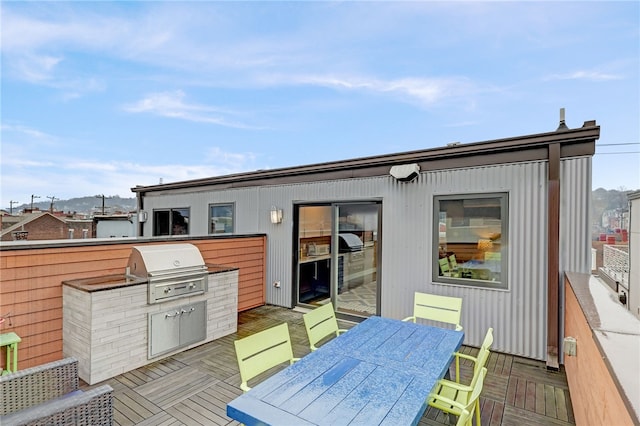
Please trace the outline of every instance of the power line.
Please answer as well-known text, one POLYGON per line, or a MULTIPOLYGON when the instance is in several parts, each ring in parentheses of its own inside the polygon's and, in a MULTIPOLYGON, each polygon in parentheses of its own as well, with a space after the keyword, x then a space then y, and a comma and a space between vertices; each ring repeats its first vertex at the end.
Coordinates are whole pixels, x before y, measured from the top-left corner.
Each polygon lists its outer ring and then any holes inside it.
POLYGON ((640 154, 640 151, 632 151, 630 152, 597 152, 593 155, 607 155, 624 154, 640 154))
POLYGON ((630 143, 617 143, 605 144, 597 143, 598 146, 613 146, 632 145, 640 145, 640 142, 632 142, 630 143))

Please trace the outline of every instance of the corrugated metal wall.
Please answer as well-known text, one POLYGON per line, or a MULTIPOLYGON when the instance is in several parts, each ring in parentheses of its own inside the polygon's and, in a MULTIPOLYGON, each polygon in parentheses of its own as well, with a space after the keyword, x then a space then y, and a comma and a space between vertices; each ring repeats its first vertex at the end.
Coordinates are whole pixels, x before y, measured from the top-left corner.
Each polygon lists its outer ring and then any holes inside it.
MULTIPOLYGON (((560 285, 559 306, 560 313, 559 326, 559 339, 561 343, 564 339, 565 317, 565 285, 564 272, 574 272, 590 274, 591 270, 591 237, 592 233, 591 224, 591 188, 592 164, 591 157, 576 159, 566 160, 561 163, 560 216, 560 242, 559 252, 560 262, 559 271, 560 275, 559 280, 560 285)), ((564 363, 564 354, 560 348, 559 358, 560 363, 564 363)))
POLYGON ((590 208, 591 202, 591 158, 564 160, 561 165, 560 249, 560 271, 566 270, 570 272, 591 273, 591 212, 590 208))
MULTIPOLYGON (((495 350, 542 360, 546 358, 547 236, 547 162, 541 161, 474 168, 454 169, 423 173, 413 182, 401 183, 388 176, 383 177, 244 189, 157 196, 150 194, 145 199, 145 209, 191 206, 191 232, 195 235, 207 235, 208 203, 234 202, 236 206, 236 233, 267 233, 267 303, 287 307, 292 307, 292 290, 293 203, 310 202, 382 199, 381 278, 382 315, 401 319, 411 314, 414 292, 419 291, 462 297, 464 301, 462 321, 465 328, 465 344, 479 345, 488 327, 495 327, 495 350), (434 195, 483 193, 481 192, 506 192, 509 196, 509 290, 482 289, 453 285, 434 284, 431 279, 433 200, 434 195), (282 224, 271 224, 268 217, 271 205, 283 209, 284 219, 282 224), (273 288, 273 281, 280 281, 280 288, 273 288)), ((588 212, 583 211, 589 204, 591 162, 586 158, 562 161, 561 253, 561 271, 589 268, 588 243, 588 212)), ((151 234, 150 224, 146 224, 145 236, 151 234)))
POLYGON ((390 211, 391 217, 385 216, 385 223, 398 223, 403 228, 399 235, 384 228, 384 247, 394 247, 391 253, 383 252, 383 279, 401 284, 401 293, 388 284, 383 290, 383 314, 400 318, 411 310, 413 294, 416 290, 460 297, 464 298, 462 322, 466 333, 465 344, 479 345, 488 327, 493 327, 495 331, 494 347, 498 350, 544 360, 546 352, 545 330, 546 318, 546 221, 546 162, 537 162, 468 169, 447 170, 423 174, 415 185, 415 190, 421 196, 413 196, 408 211, 391 210, 385 198, 384 213, 390 211), (478 193, 482 192, 506 192, 509 196, 509 257, 508 290, 495 290, 432 283, 431 277, 431 246, 432 200, 435 195, 478 193), (397 244, 411 244, 415 248, 406 252, 395 249, 397 244), (415 235, 426 235, 425 239, 415 245, 415 235))

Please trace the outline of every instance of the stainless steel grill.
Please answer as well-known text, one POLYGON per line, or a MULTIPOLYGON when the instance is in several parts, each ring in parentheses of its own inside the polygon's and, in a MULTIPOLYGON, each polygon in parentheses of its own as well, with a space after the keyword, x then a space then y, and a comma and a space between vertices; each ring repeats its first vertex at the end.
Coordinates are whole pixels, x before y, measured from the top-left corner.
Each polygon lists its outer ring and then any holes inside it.
POLYGON ((344 283, 346 288, 352 288, 363 283, 364 279, 363 275, 364 269, 364 246, 362 240, 356 235, 352 233, 339 233, 339 252, 344 254, 344 283))
POLYGON ((208 271, 201 254, 197 247, 191 244, 166 244, 158 245, 134 246, 130 255, 127 268, 127 275, 147 279, 148 283, 148 303, 153 304, 188 296, 202 294, 208 290, 208 271))

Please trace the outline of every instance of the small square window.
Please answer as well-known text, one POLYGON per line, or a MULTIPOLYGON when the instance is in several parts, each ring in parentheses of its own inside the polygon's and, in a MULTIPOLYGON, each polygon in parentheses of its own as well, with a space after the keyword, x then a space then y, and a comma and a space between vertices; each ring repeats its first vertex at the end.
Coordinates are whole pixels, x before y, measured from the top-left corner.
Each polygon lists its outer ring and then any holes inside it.
POLYGON ((154 210, 153 215, 153 236, 179 235, 184 235, 189 233, 189 226, 190 212, 188 208, 179 208, 177 209, 154 210))
POLYGON ((234 232, 234 204, 211 204, 209 207, 209 234, 230 234, 234 232))

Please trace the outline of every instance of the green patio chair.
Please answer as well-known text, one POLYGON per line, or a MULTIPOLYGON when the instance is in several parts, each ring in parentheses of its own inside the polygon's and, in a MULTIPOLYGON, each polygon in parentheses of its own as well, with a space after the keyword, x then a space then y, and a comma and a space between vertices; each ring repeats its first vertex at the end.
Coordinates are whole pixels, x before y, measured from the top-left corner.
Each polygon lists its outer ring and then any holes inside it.
POLYGON ((287 362, 292 364, 300 358, 293 358, 293 351, 288 326, 286 322, 241 339, 234 342, 242 383, 239 387, 246 392, 251 389, 248 385, 249 380, 270 369, 282 363, 287 362))
POLYGON ((449 263, 449 261, 446 257, 444 258, 440 258, 438 262, 439 262, 440 270, 442 275, 445 276, 451 276, 451 271, 449 263))
POLYGON ((448 260, 450 269, 450 276, 455 277, 460 277, 460 271, 456 258, 455 254, 451 254, 453 255, 448 256, 448 260))
POLYGON ((316 344, 325 338, 331 335, 337 336, 347 331, 343 329, 339 329, 334 309, 332 303, 327 303, 303 315, 303 318, 309 341, 311 351, 317 350, 316 344))
POLYGON ((469 423, 469 419, 471 418, 472 414, 473 413, 468 413, 470 412, 463 408, 461 413, 458 417, 458 421, 456 422, 456 426, 465 426, 472 423, 469 423))
MULTIPOLYGON (((459 352, 455 352, 456 362, 456 380, 459 384, 460 380, 460 358, 464 359, 474 362, 474 370, 478 362, 478 358, 486 356, 481 351, 489 351, 493 342, 493 328, 489 328, 481 345, 479 353, 476 357, 466 354, 459 352)), ((487 355, 488 359, 488 353, 487 355)))
POLYGON ((457 331, 461 331, 463 328, 460 324, 461 311, 462 305, 462 299, 455 297, 437 295, 425 293, 415 292, 414 299, 414 311, 413 315, 402 320, 405 321, 411 321, 415 323, 417 318, 436 321, 450 324, 454 324, 457 331))
MULTIPOLYGON (((437 399, 432 397, 437 394, 442 398, 446 398, 466 405, 465 401, 468 401, 471 393, 475 386, 483 370, 487 371, 485 366, 490 354, 488 347, 482 346, 474 362, 473 376, 470 384, 467 385, 446 379, 439 380, 434 390, 429 398, 429 405, 442 410, 451 414, 457 414, 446 404, 441 404, 437 399)), ((476 400, 476 407, 477 425, 480 426, 480 415, 479 400, 476 400)), ((456 381, 459 376, 457 371, 456 381)))
POLYGON ((487 369, 483 366, 476 375, 472 386, 464 386, 454 383, 458 387, 445 388, 444 386, 440 386, 437 391, 430 394, 428 398, 428 404, 447 413, 459 416, 457 424, 459 426, 465 425, 472 426, 472 422, 474 411, 476 416, 476 426, 480 426, 481 422, 479 398, 482 391, 487 369))
POLYGON ((457 271, 458 270, 458 266, 455 254, 453 254, 448 257, 448 258, 450 266, 453 271, 457 271))

